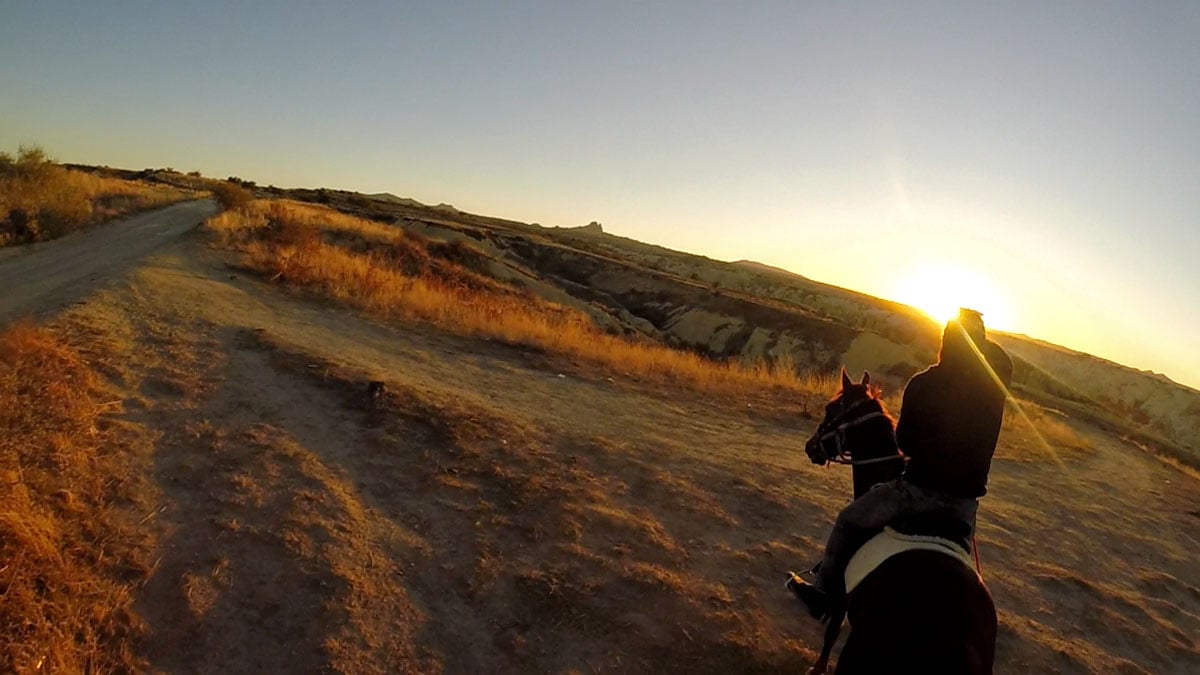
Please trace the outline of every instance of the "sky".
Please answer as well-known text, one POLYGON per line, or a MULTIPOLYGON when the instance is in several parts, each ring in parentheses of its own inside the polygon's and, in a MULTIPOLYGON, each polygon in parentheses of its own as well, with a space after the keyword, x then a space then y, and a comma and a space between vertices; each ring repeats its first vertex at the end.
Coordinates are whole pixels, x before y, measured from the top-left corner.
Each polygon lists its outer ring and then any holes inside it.
POLYGON ((988 324, 1159 373, 1200 389, 1200 265, 1200 2, 935 3, 669 2, 204 3, 0 2, 0 150, 36 142, 59 160, 130 168, 167 167, 290 187, 329 187, 399 195, 521 221, 570 226, 600 221, 609 232, 725 260, 753 259, 821 281, 927 308, 964 304, 983 310, 988 324))

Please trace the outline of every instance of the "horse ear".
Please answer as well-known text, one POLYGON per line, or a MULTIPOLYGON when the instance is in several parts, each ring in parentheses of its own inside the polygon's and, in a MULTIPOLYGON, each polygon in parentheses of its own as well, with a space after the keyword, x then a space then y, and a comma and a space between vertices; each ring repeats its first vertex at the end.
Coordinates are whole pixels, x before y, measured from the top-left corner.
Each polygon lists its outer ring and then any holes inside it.
POLYGON ((870 375, 868 371, 864 370, 862 379, 860 384, 864 386, 870 386, 870 375))
POLYGON ((848 376, 844 365, 841 370, 842 390, 845 391, 849 389, 853 384, 852 380, 848 376))

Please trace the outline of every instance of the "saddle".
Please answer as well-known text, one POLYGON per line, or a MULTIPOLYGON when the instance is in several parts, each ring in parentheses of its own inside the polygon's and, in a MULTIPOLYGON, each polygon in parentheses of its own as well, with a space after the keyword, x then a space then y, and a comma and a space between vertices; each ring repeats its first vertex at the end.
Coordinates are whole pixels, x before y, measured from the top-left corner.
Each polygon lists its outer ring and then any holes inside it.
POLYGON ((972 552, 971 541, 971 527, 961 519, 948 513, 936 512, 902 516, 891 524, 891 528, 900 534, 914 536, 934 537, 951 541, 968 554, 972 552))
MULTIPOLYGON (((857 551, 847 566, 845 574, 846 594, 850 593, 872 572, 890 558, 898 554, 913 550, 928 550, 940 552, 958 560, 973 572, 975 571, 969 548, 964 542, 937 535, 902 533, 892 527, 885 527, 883 531, 872 538, 857 551)), ((911 523, 904 523, 910 529, 916 527, 911 523)), ((965 524, 959 523, 963 529, 968 529, 965 524)), ((943 523, 938 527, 946 527, 943 523)))

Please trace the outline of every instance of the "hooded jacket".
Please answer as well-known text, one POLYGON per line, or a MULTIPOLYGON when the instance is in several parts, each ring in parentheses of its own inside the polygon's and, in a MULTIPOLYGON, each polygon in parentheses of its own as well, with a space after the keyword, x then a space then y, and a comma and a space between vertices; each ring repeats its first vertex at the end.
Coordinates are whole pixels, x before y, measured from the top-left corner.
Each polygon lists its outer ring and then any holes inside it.
POLYGON ((895 436, 900 449, 909 459, 904 476, 907 481, 922 488, 961 498, 977 498, 985 495, 990 466, 999 436, 1008 388, 1011 384, 1013 362, 1000 346, 984 337, 982 325, 970 336, 953 320, 945 329, 939 363, 912 377, 905 389, 895 436), (984 360, 980 359, 968 340, 978 345, 984 360))

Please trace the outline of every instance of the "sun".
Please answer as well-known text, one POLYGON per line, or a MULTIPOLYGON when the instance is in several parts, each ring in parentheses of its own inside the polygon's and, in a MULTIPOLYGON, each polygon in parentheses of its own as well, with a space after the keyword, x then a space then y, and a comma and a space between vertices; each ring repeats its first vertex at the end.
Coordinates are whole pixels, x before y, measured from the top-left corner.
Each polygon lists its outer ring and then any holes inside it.
POLYGON ((964 267, 946 264, 927 264, 917 268, 909 275, 899 280, 894 291, 895 300, 908 304, 922 311, 939 323, 943 323, 956 316, 960 307, 967 307, 982 312, 987 326, 995 328, 1011 328, 1012 318, 1009 306, 998 286, 980 272, 964 267))

